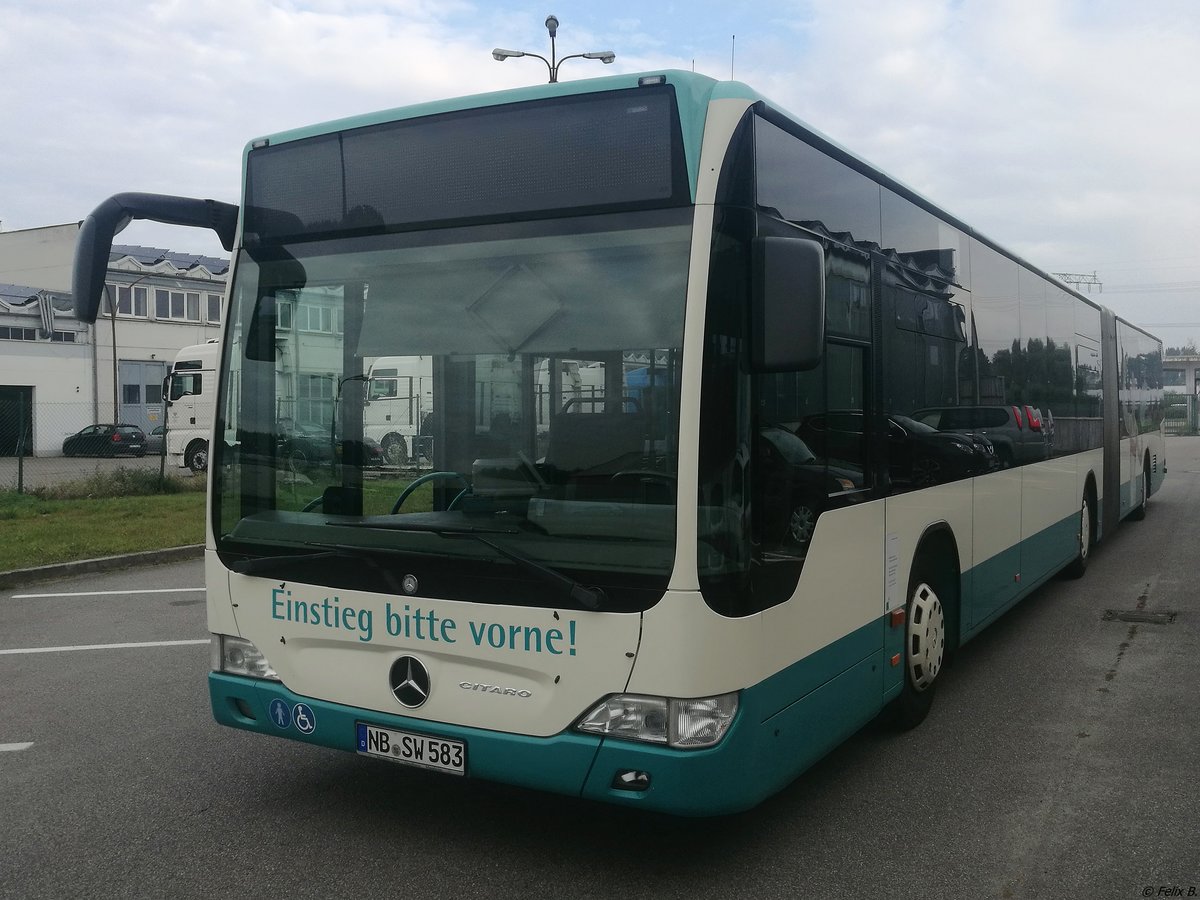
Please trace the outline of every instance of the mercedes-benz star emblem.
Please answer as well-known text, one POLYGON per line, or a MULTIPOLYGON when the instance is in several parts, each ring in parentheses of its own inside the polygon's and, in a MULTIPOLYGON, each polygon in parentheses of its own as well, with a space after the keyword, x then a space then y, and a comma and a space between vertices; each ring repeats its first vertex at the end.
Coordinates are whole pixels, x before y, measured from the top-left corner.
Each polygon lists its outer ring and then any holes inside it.
POLYGON ((390 683, 392 691, 399 703, 407 708, 414 709, 423 705, 428 698, 431 684, 427 669, 419 660, 410 656, 402 656, 395 661, 390 670, 390 683))

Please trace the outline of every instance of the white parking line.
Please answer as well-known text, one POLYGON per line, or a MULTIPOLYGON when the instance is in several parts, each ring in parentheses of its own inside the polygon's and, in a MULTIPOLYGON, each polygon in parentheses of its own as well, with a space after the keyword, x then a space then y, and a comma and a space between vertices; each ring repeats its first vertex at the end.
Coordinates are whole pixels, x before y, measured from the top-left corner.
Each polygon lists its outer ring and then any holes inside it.
POLYGON ((210 643, 209 639, 197 640, 165 641, 130 643, 123 643, 46 647, 15 649, 0 649, 0 655, 19 655, 43 653, 119 649, 144 648, 197 645, 206 645, 210 643))
POLYGON ((0 743, 0 752, 17 752, 25 750, 33 746, 33 742, 24 742, 22 743, 0 743))
POLYGON ((16 594, 11 599, 24 599, 96 596, 115 596, 141 594, 170 593, 197 592, 205 592, 205 587, 192 587, 190 588, 175 588, 101 591, 58 593, 16 594))

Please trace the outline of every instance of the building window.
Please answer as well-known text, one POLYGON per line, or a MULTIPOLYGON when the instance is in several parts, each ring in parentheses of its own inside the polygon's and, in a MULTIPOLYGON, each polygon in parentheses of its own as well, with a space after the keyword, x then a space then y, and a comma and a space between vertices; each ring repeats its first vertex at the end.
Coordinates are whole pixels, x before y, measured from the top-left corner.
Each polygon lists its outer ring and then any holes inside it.
POLYGON ((325 333, 333 333, 333 311, 330 307, 299 304, 297 311, 297 328, 302 331, 325 333))
POLYGON ((107 284, 104 299, 104 310, 111 315, 112 311, 111 298, 115 298, 117 315, 143 318, 147 318, 148 289, 143 286, 137 286, 114 284, 107 284))
POLYGON ((51 342, 75 343, 77 339, 77 335, 76 332, 66 331, 53 331, 51 337, 51 342))
POLYGON ((156 318, 160 320, 171 320, 199 322, 200 297, 199 293, 155 289, 155 310, 156 318))
POLYGON ((0 339, 19 341, 36 341, 36 329, 4 326, 0 326, 0 339))
POLYGON ((220 294, 215 294, 209 293, 207 296, 207 321, 212 324, 220 323, 221 319, 221 302, 222 298, 220 294))
POLYGON ((147 314, 147 288, 139 286, 128 286, 122 285, 117 288, 117 312, 121 315, 140 317, 144 318, 147 314))
POLYGON ((330 420, 333 407, 333 379, 327 376, 307 375, 298 377, 297 388, 296 420, 300 422, 313 423, 324 423, 330 420))
POLYGON ((124 404, 135 405, 141 403, 141 385, 137 384, 126 384, 122 386, 122 401, 124 404))

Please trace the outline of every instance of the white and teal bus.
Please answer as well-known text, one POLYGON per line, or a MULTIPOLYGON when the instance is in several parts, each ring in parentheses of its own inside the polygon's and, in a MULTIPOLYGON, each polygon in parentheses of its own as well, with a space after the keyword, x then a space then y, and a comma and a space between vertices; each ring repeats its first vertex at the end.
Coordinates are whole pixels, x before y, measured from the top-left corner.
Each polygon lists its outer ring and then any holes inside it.
POLYGON ((881 712, 910 727, 924 719, 951 653, 1061 570, 1081 575, 1096 543, 1127 517, 1140 517, 1165 474, 1160 342, 1021 260, 741 84, 672 71, 556 84, 416 106, 260 138, 246 147, 242 204, 123 194, 101 204, 81 229, 75 289, 83 319, 93 318, 109 242, 132 217, 213 227, 235 255, 222 352, 216 446, 212 448, 206 558, 212 713, 224 725, 433 770, 679 814, 704 815, 747 809, 778 790, 881 712), (373 359, 428 363, 431 471, 372 470, 361 451, 373 359), (330 447, 326 461, 298 477, 281 453, 281 408, 318 424, 330 447))

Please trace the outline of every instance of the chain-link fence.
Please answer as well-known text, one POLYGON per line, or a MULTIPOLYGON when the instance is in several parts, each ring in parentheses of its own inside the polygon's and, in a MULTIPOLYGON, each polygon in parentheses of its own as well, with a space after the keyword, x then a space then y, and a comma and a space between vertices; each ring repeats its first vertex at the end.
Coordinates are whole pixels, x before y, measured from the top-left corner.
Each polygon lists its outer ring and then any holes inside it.
POLYGON ((1167 393, 1165 397, 1165 411, 1164 426, 1167 434, 1184 435, 1195 435, 1200 434, 1200 397, 1193 394, 1179 394, 1167 393))
MULTIPOLYGON (((136 423, 131 427, 94 420, 91 403, 33 403, 28 390, 14 399, 0 392, 0 491, 34 492, 122 470, 144 470, 162 478, 205 478, 185 466, 186 455, 178 445, 174 456, 166 456, 167 444, 161 421, 136 423)), ((432 467, 434 436, 415 427, 412 434, 385 434, 382 441, 367 436, 363 459, 366 478, 426 471, 432 467)), ((296 422, 281 418, 278 446, 280 465, 301 470, 340 461, 340 446, 331 442, 326 422, 296 422)))
POLYGON ((187 477, 191 474, 162 457, 165 450, 161 433, 151 434, 154 429, 138 425, 135 429, 94 421, 91 403, 32 403, 29 392, 0 397, 0 490, 27 492, 126 468, 187 477))

